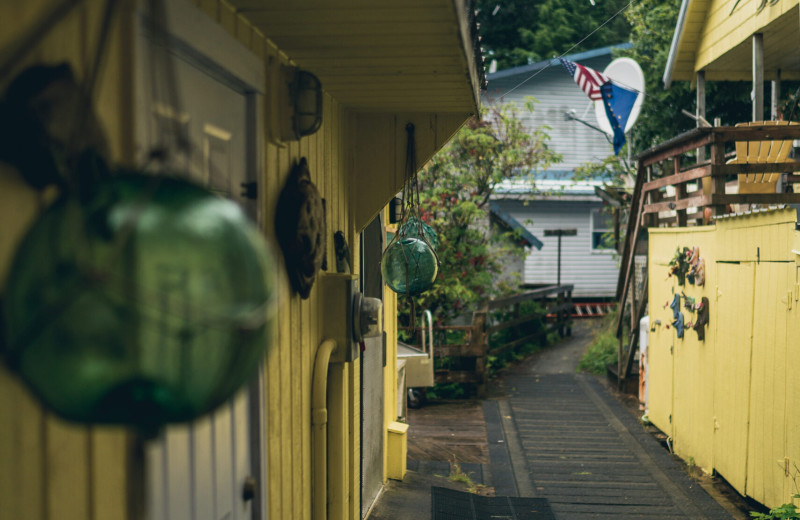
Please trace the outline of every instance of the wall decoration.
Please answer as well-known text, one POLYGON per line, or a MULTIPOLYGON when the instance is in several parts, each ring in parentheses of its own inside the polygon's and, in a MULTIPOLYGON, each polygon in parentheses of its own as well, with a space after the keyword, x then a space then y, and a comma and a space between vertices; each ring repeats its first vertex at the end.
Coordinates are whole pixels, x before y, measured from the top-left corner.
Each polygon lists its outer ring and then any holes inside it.
POLYGON ((668 264, 670 268, 669 276, 675 276, 680 286, 685 285, 685 279, 689 267, 688 263, 687 252, 690 253, 688 248, 684 247, 682 251, 681 248, 677 248, 675 254, 668 264))
POLYGON ((381 262, 381 273, 386 284, 397 293, 411 296, 419 294, 429 289, 435 281, 438 273, 439 263, 435 250, 438 240, 434 230, 421 219, 419 207, 420 202, 417 180, 414 130, 414 125, 410 123, 406 125, 407 137, 406 178, 403 190, 403 209, 397 232, 385 249, 381 262))
POLYGON ((334 245, 336 256, 336 268, 338 273, 351 273, 351 253, 343 232, 338 230, 334 235, 334 245))
POLYGON ((709 301, 707 297, 703 297, 697 307, 698 311, 698 317, 693 327, 697 334, 700 341, 705 341, 705 327, 709 322, 709 301))
POLYGON ((318 272, 321 268, 327 247, 326 230, 326 217, 322 199, 316 187, 311 181, 310 173, 306 158, 302 158, 293 168, 279 197, 275 218, 275 228, 278 241, 283 251, 287 272, 292 288, 304 299, 308 298, 318 272))
POLYGON ((682 340, 684 333, 684 318, 683 313, 679 311, 677 314, 677 318, 671 323, 675 328, 677 333, 677 337, 682 340))
POLYGON ((182 179, 117 171, 112 178, 92 185, 85 200, 64 196, 43 213, 24 238, 13 261, 4 296, 5 360, 46 406, 64 418, 81 422, 128 424, 153 434, 164 423, 187 421, 209 411, 226 401, 253 375, 271 337, 275 291, 274 266, 261 234, 236 204, 182 179))

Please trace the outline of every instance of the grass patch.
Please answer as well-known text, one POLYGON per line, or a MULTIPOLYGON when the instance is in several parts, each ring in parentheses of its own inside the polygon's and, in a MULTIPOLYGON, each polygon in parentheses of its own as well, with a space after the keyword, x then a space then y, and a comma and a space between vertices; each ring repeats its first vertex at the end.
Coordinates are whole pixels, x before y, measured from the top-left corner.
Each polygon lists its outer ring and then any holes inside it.
POLYGON ((598 329, 592 342, 584 353, 578 364, 577 370, 594 374, 602 374, 606 372, 606 366, 609 364, 616 364, 618 361, 618 348, 619 342, 615 333, 618 317, 618 309, 604 317, 601 327, 598 329))
POLYGON ((475 494, 483 490, 486 486, 482 484, 477 484, 473 482, 468 474, 463 471, 455 457, 454 457, 451 463, 451 467, 450 474, 448 478, 450 481, 464 484, 467 488, 467 492, 475 494))

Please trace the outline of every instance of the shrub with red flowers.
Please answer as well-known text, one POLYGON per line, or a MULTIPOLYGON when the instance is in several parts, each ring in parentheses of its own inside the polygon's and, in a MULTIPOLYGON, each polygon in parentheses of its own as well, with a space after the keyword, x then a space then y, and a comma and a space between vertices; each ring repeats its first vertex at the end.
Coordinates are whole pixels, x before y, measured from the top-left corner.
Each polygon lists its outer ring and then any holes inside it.
MULTIPOLYGON (((418 310, 430 309, 440 323, 448 323, 457 316, 470 312, 485 298, 513 291, 504 265, 509 255, 522 255, 521 236, 513 232, 492 229, 489 218, 489 201, 498 184, 505 180, 522 175, 534 182, 535 173, 560 160, 560 156, 547 148, 547 127, 530 131, 524 127, 517 105, 509 103, 486 106, 480 119, 471 119, 443 149, 438 152, 419 174, 421 218, 435 229, 439 240, 437 252, 441 265, 437 281, 431 289, 414 298, 418 310)), ((408 325, 411 304, 407 298, 400 298, 399 305, 401 325, 408 325)), ((535 100, 528 98, 522 110, 532 112, 535 100)))

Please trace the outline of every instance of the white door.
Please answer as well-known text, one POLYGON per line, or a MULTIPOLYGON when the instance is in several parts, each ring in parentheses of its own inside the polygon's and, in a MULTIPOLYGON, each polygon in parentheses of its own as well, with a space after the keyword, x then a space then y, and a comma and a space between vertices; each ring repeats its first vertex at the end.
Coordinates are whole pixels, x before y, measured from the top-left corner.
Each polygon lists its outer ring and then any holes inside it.
MULTIPOLYGON (((386 362, 386 338, 384 333, 383 337, 369 338, 365 340, 365 349, 361 356, 361 517, 365 517, 383 486, 384 418, 384 369, 386 362)), ((361 234, 362 267, 361 271, 362 275, 361 285, 364 296, 383 299, 383 285, 380 269, 380 260, 383 249, 383 240, 384 232, 380 216, 377 216, 361 234)))
MULTIPOLYGON (((219 27, 192 6, 169 1, 169 18, 171 59, 166 62, 164 53, 154 52, 153 36, 143 16, 140 20, 137 53, 137 147, 142 165, 146 164, 152 151, 170 143, 176 136, 169 133, 170 124, 180 127, 188 138, 189 152, 181 155, 171 148, 170 165, 188 172, 193 180, 241 204, 253 219, 257 219, 257 200, 243 195, 243 184, 257 181, 257 91, 260 85, 239 77, 227 67, 228 63, 204 53, 209 49, 226 49, 239 60, 248 60, 247 51, 219 27)), ((260 378, 213 412, 191 423, 166 428, 157 440, 148 443, 146 451, 147 520, 247 520, 263 518, 264 483, 260 449, 263 444, 260 395, 263 384, 260 378)), ((253 56, 253 67, 261 67, 260 63, 253 56)))

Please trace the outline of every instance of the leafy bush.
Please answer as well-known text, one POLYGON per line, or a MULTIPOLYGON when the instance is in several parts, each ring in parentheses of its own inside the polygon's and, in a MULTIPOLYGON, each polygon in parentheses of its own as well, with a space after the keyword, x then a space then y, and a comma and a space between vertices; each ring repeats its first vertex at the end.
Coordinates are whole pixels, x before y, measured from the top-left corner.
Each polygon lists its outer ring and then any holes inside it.
MULTIPOLYGON (((793 503, 787 503, 771 510, 767 513, 750 512, 750 515, 754 518, 762 520, 777 520, 781 519, 794 520, 800 519, 800 513, 797 508, 793 503)), ((796 494, 792 498, 800 498, 800 495, 796 494)))
POLYGON ((602 326, 596 333, 593 341, 586 350, 578 364, 578 370, 595 374, 601 374, 605 373, 607 364, 616 364, 618 360, 618 339, 615 333, 618 316, 618 311, 616 310, 607 315, 603 320, 602 326))

